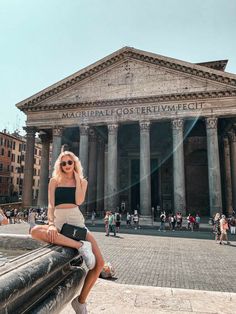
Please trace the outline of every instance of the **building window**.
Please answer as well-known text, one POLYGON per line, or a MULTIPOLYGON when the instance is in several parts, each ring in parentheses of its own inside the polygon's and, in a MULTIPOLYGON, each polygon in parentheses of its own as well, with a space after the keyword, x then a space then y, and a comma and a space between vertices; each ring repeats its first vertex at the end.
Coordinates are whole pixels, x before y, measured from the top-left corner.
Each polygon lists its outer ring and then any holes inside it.
POLYGON ((16 143, 17 142, 13 141, 13 149, 15 150, 16 143))
POLYGON ((8 153, 8 157, 11 157, 11 151, 9 149, 8 153))
POLYGON ((10 165, 7 165, 7 170, 9 173, 10 169, 10 165))
POLYGON ((13 177, 10 178, 10 182, 12 185, 13 181, 13 177))
POLYGON ((1 151, 1 155, 4 156, 4 148, 2 148, 1 151))
POLYGON ((36 176, 36 169, 34 167, 34 176, 36 176))
POLYGON ((17 163, 20 163, 20 155, 18 155, 17 158, 17 163))
POLYGON ((2 147, 3 143, 3 138, 0 138, 0 144, 2 147))
POLYGON ((0 171, 3 171, 3 164, 0 164, 0 171))
POLYGON ((12 162, 15 162, 15 154, 12 154, 11 159, 12 162))
POLYGON ((14 172, 14 166, 11 166, 11 172, 14 172))
POLYGON ((17 178, 17 185, 19 185, 19 178, 17 178))
POLYGON ((19 168, 21 169, 21 173, 24 173, 24 166, 23 165, 19 168))
POLYGON ((38 176, 40 176, 40 169, 38 169, 38 176))

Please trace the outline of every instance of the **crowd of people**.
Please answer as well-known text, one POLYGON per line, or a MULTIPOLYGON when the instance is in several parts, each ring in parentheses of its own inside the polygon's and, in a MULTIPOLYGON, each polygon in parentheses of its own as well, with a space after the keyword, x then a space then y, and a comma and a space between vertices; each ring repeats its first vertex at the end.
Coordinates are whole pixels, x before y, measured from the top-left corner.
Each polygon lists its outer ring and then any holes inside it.
POLYGON ((186 218, 184 217, 183 216, 181 212, 177 212, 176 214, 171 213, 167 215, 164 210, 160 215, 160 226, 159 231, 161 231, 165 232, 168 225, 168 229, 172 231, 187 229, 193 232, 194 230, 199 231, 201 218, 200 218, 199 214, 194 215, 190 214, 188 214, 186 218))
POLYGON ((215 234, 215 241, 221 245, 227 244, 231 244, 230 243, 228 240, 228 232, 229 230, 231 234, 235 234, 236 232, 236 219, 234 211, 231 216, 228 219, 224 214, 216 213, 216 214, 212 222, 213 227, 213 231, 215 234))
POLYGON ((34 225, 36 222, 36 220, 40 222, 41 221, 43 222, 47 220, 47 212, 45 208, 30 208, 28 209, 16 208, 9 206, 5 208, 0 208, 0 225, 3 224, 10 224, 23 223, 25 222, 30 224, 30 226, 34 220, 34 225))

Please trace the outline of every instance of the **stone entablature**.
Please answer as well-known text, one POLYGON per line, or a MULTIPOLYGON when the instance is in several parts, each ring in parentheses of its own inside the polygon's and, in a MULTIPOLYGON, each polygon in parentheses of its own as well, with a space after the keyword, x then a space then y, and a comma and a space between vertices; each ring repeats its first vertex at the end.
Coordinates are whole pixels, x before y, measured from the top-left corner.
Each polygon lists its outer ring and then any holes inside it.
POLYGON ((104 124, 112 122, 137 121, 146 119, 150 120, 171 119, 178 117, 185 118, 208 117, 215 116, 219 117, 236 116, 236 98, 234 103, 231 98, 229 99, 214 100, 200 101, 169 102, 151 103, 147 104, 143 103, 142 105, 138 104, 128 105, 130 104, 123 100, 123 105, 117 106, 112 106, 112 103, 107 102, 107 106, 94 108, 81 108, 77 107, 72 110, 66 108, 61 110, 40 112, 29 112, 28 115, 27 125, 39 128, 51 128, 54 126, 77 126, 83 124, 104 124))

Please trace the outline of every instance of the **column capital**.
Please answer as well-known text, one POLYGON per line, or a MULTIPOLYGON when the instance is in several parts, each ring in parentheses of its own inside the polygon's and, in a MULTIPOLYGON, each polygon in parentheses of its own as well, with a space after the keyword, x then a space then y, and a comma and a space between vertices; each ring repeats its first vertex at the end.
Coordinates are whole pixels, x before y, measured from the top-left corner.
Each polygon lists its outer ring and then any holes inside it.
POLYGON ((223 145, 226 146, 224 147, 229 146, 229 135, 227 136, 228 135, 224 135, 222 139, 223 143, 223 145))
POLYGON ((63 128, 62 126, 54 126, 53 129, 53 136, 62 136, 63 128))
POLYGON ((231 143, 232 142, 236 142, 236 134, 234 130, 230 130, 232 131, 228 132, 228 137, 231 143))
POLYGON ((27 126, 22 128, 26 131, 27 134, 25 135, 29 136, 32 135, 30 136, 35 136, 36 130, 37 130, 36 127, 31 126, 27 126))
POLYGON ((139 120, 140 131, 142 132, 146 132, 150 130, 150 121, 142 120, 140 122, 139 120))
POLYGON ((175 130, 182 130, 184 125, 184 120, 180 118, 175 119, 171 120, 172 128, 175 130))
POLYGON ((109 123, 111 124, 107 124, 108 132, 110 134, 116 134, 118 130, 118 123, 109 123))
POLYGON ((96 142, 97 140, 97 135, 93 128, 90 128, 89 131, 89 138, 90 142, 96 142))
POLYGON ((80 135, 88 135, 89 133, 88 134, 89 130, 89 125, 87 124, 81 124, 79 127, 80 131, 80 135))
POLYGON ((206 124, 206 128, 209 129, 217 129, 217 125, 218 119, 217 117, 208 117, 210 118, 205 118, 206 124))
POLYGON ((39 135, 40 141, 41 139, 42 144, 50 142, 51 139, 49 134, 43 131, 40 131, 39 135))

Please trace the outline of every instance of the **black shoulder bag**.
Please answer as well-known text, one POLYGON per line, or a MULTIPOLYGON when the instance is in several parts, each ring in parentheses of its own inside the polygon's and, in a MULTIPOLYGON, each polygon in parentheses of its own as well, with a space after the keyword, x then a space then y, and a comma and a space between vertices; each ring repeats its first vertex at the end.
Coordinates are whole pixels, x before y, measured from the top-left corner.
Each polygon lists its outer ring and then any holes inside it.
POLYGON ((65 224, 64 223, 60 232, 63 235, 74 240, 80 241, 81 240, 86 240, 87 230, 86 228, 76 226, 66 223, 65 224))

